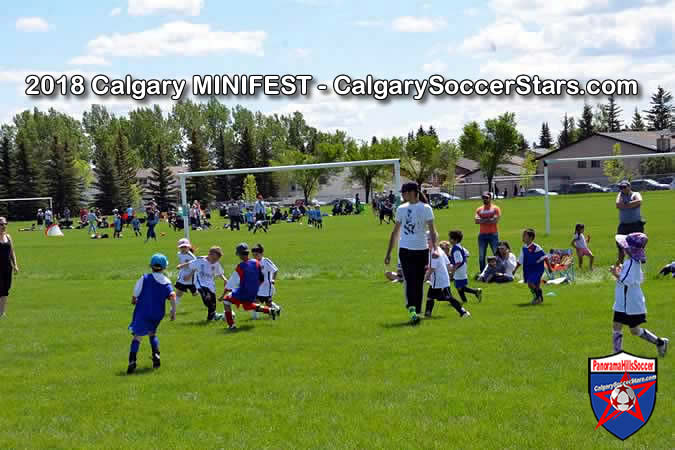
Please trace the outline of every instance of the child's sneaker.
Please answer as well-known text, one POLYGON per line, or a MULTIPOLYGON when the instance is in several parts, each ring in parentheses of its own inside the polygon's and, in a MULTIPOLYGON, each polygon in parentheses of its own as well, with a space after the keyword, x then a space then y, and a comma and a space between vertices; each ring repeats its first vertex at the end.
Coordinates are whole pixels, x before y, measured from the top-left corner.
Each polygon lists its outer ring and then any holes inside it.
POLYGON ((476 296, 479 303, 482 301, 482 297, 483 291, 482 293, 482 288, 479 288, 478 287, 476 296))
POLYGON ((666 354, 669 342, 669 338, 662 338, 662 344, 657 346, 658 353, 660 357, 664 357, 666 354))
POLYGON ((277 317, 281 317, 280 316, 282 310, 281 306, 275 303, 276 302, 271 302, 271 306, 276 309, 276 313, 277 317))
MULTIPOLYGON (((219 321, 224 319, 224 314, 218 313, 217 312, 214 316, 213 320, 219 321)), ((234 315, 233 316, 234 318, 234 315)))
POLYGON ((270 315, 272 319, 272 320, 276 320, 277 314, 278 312, 276 308, 272 307, 270 307, 270 315))
POLYGON ((134 373, 136 369, 136 362, 134 361, 132 362, 130 362, 128 366, 126 374, 127 373, 128 375, 134 373))
POLYGON ((464 319, 471 318, 471 315, 469 311, 465 311, 464 314, 461 315, 461 318, 464 319))
POLYGON ((228 326, 228 330, 232 331, 236 331, 237 329, 237 328, 236 324, 233 324, 228 326))
POLYGON ((152 354, 153 368, 155 369, 159 368, 161 364, 160 361, 160 353, 158 352, 152 354))

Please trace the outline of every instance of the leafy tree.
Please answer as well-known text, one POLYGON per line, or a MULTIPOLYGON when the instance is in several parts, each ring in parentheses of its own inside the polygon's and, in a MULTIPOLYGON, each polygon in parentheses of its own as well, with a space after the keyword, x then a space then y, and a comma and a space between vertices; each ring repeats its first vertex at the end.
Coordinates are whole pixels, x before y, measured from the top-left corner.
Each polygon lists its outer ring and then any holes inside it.
POLYGON ((673 117, 672 94, 659 86, 656 92, 651 97, 651 106, 649 110, 645 110, 650 129, 660 130, 669 128, 673 123, 673 117))
POLYGON ((247 174, 242 188, 243 192, 243 197, 246 203, 252 203, 256 201, 258 190, 256 180, 254 174, 247 174))
MULTIPOLYGON (((622 159, 618 159, 603 160, 603 172, 614 184, 624 179, 632 180, 632 172, 626 168, 622 159)), ((613 156, 621 156, 621 145, 618 143, 613 146, 613 156)))
POLYGON ((645 130, 645 126, 641 116, 636 106, 634 113, 631 125, 631 130, 636 131, 643 131, 645 130))
POLYGON ((652 158, 641 161, 639 169, 641 175, 648 175, 669 174, 673 174, 673 168, 675 165, 675 158, 659 157, 661 158, 652 158))
POLYGON ((67 142, 60 144, 57 136, 54 135, 51 152, 51 156, 47 163, 48 194, 52 197, 53 205, 56 212, 62 212, 66 206, 73 212, 79 207, 80 199, 80 181, 78 177, 78 172, 75 166, 75 158, 67 142))
MULTIPOLYGON (((232 168, 232 160, 235 146, 234 141, 234 135, 231 129, 226 130, 221 130, 215 144, 216 166, 218 170, 226 170, 232 168)), ((231 195, 231 188, 230 177, 226 176, 216 176, 215 181, 216 191, 217 193, 216 197, 221 200, 229 199, 231 195)))
POLYGON ((579 131, 578 138, 583 139, 592 136, 595 131, 595 128, 593 122, 593 113, 592 108, 589 104, 584 104, 584 106, 581 118, 578 121, 578 127, 579 131))
POLYGON ((467 124, 459 141, 460 147, 465 154, 469 153, 480 155, 478 160, 480 168, 487 178, 489 187, 493 185, 492 181, 500 165, 508 162, 512 156, 518 152, 518 146, 519 138, 514 113, 505 113, 495 119, 486 120, 483 129, 479 129, 473 124, 467 124))
POLYGON ((148 192, 156 202, 161 211, 168 211, 173 208, 176 202, 177 192, 174 181, 173 175, 170 169, 167 151, 158 143, 154 152, 155 158, 149 179, 148 188, 148 192))
POLYGON ((526 189, 531 185, 533 178, 536 173, 537 167, 536 154, 533 152, 527 152, 524 162, 523 162, 521 174, 522 178, 519 183, 526 189))
POLYGON ((111 146, 114 164, 117 175, 116 181, 118 186, 119 196, 119 207, 126 207, 137 203, 138 199, 138 189, 136 185, 136 169, 133 163, 127 139, 121 128, 118 128, 111 146))
POLYGON ((180 131, 176 122, 169 117, 166 119, 159 104, 152 107, 143 107, 130 111, 126 128, 126 133, 130 150, 139 159, 141 167, 152 167, 155 163, 154 151, 157 149, 157 145, 162 145, 168 164, 174 164, 177 160, 178 149, 181 139, 180 131))
POLYGON ((403 148, 401 159, 401 171, 403 175, 415 181, 420 185, 428 180, 437 169, 441 167, 441 152, 440 144, 437 137, 428 135, 420 128, 423 132, 417 134, 412 140, 408 139, 403 148))
MULTIPOLYGON (((251 133, 251 129, 248 126, 243 128, 236 150, 234 157, 234 167, 239 169, 244 168, 256 167, 256 153, 251 133)), ((233 177, 234 181, 232 188, 232 194, 234 198, 239 198, 243 193, 242 189, 245 178, 245 175, 237 175, 233 177)))
MULTIPOLYGON (((190 139, 190 143, 187 148, 188 166, 191 172, 204 171, 210 169, 208 154, 202 142, 200 134, 197 130, 193 130, 190 139)), ((199 200, 203 206, 213 200, 212 185, 212 179, 209 177, 191 177, 188 182, 187 188, 189 200, 199 200)))
POLYGON ((552 147, 552 139, 548 123, 544 122, 542 124, 540 136, 539 141, 539 147, 549 149, 552 147))
MULTIPOLYGON (((402 146, 399 140, 390 140, 384 139, 379 143, 375 138, 370 145, 366 143, 358 144, 354 142, 349 142, 346 151, 346 156, 348 161, 374 160, 394 158, 400 155, 402 146)), ((349 168, 349 175, 348 180, 353 183, 359 183, 365 190, 365 202, 368 203, 370 196, 379 180, 389 172, 390 166, 358 166, 349 168)))
POLYGON ((446 141, 441 143, 440 154, 441 152, 440 161, 441 170, 445 171, 443 183, 449 191, 453 191, 457 180, 456 173, 456 166, 459 159, 463 157, 462 149, 452 141, 446 141))

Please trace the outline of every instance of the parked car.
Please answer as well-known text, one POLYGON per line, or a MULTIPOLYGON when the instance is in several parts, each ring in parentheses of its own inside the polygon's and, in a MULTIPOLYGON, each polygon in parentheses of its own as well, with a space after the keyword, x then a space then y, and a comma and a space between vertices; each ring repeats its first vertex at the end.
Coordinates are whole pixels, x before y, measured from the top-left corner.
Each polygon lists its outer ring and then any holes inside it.
POLYGON ((460 200, 462 198, 443 192, 438 193, 433 193, 429 194, 429 201, 433 208, 447 208, 450 201, 456 200, 460 200))
MULTIPOLYGON (((524 196, 544 196, 546 195, 546 191, 544 189, 540 188, 532 188, 527 190, 524 194, 524 196)), ((559 193, 550 191, 547 193, 551 196, 558 195, 558 194, 559 193)))
POLYGON ((631 190, 639 192, 643 191, 662 190, 669 190, 671 185, 659 183, 652 179, 639 179, 637 180, 631 181, 631 190))
POLYGON ((612 184, 607 187, 608 188, 610 192, 620 192, 620 188, 619 188, 618 184, 612 184))
POLYGON ((581 182, 577 183, 574 183, 569 187, 568 194, 591 193, 595 193, 610 192, 609 188, 603 187, 594 183, 581 182))
POLYGON ((655 178, 658 183, 669 185, 671 190, 675 189, 675 176, 666 176, 664 177, 655 178))
POLYGON ((337 198, 326 204, 332 206, 336 204, 336 203, 345 202, 350 202, 353 206, 355 203, 355 199, 353 198, 349 199, 345 198, 337 198))

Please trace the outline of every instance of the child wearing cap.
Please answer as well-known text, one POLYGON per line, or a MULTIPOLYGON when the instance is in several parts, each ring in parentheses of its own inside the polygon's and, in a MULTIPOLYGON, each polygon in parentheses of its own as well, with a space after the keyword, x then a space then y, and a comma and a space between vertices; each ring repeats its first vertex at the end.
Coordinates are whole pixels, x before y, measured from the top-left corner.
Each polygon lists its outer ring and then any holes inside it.
POLYGON ((113 212, 114 216, 113 220, 114 224, 114 228, 113 239, 117 238, 121 238, 122 224, 122 218, 119 213, 117 209, 116 208, 113 212))
POLYGON ((540 286, 542 277, 545 271, 545 263, 547 256, 541 246, 533 242, 536 235, 535 230, 528 228, 523 231, 522 238, 523 246, 519 257, 518 264, 514 270, 514 274, 522 264, 523 270, 523 278, 534 295, 531 303, 534 305, 543 303, 543 292, 540 286))
POLYGON ((220 247, 215 246, 210 248, 207 256, 198 258, 178 265, 177 269, 181 270, 185 268, 194 273, 194 283, 201 296, 203 303, 207 309, 207 321, 220 320, 224 317, 216 313, 216 288, 215 279, 220 278, 227 283, 223 268, 219 262, 223 254, 220 247))
POLYGON ((463 233, 459 230, 454 230, 449 232, 449 237, 452 248, 449 255, 449 259, 451 264, 450 272, 453 276, 455 286, 463 303, 467 303, 466 293, 470 293, 476 296, 479 302, 482 300, 482 289, 473 289, 468 287, 467 260, 469 254, 467 250, 460 244, 463 239, 463 233))
POLYGON ((168 299, 171 303, 171 310, 170 315, 171 321, 175 320, 176 309, 175 296, 170 280, 162 273, 168 265, 168 259, 162 254, 154 254, 151 258, 150 265, 153 272, 144 275, 137 281, 133 291, 132 302, 135 307, 129 329, 133 335, 130 350, 127 374, 133 373, 136 369, 136 359, 142 337, 147 335, 151 344, 153 368, 160 368, 160 361, 159 341, 156 335, 156 331, 165 314, 165 303, 168 299))
POLYGON ((614 351, 618 353, 623 350, 623 326, 627 325, 634 336, 638 336, 655 345, 661 358, 666 355, 669 339, 658 337, 645 328, 639 326, 646 321, 646 301, 640 286, 644 279, 642 266, 646 261, 645 249, 648 239, 645 233, 636 232, 628 235, 616 235, 616 242, 630 257, 629 261, 621 265, 611 266, 610 271, 616 279, 613 325, 613 343, 614 351))
MULTIPOLYGON (((194 273, 189 267, 185 267, 180 270, 175 285, 177 297, 176 303, 179 307, 181 298, 189 290, 194 297, 196 294, 197 290, 194 284, 194 273)), ((179 251, 177 255, 179 264, 189 263, 197 259, 194 253, 195 251, 188 239, 184 238, 178 241, 178 247, 179 251)))
POLYGON ((256 302, 256 298, 260 287, 263 281, 263 274, 260 262, 255 259, 249 259, 249 246, 245 243, 241 243, 236 247, 235 254, 239 257, 241 261, 237 266, 226 285, 225 292, 222 297, 225 311, 225 319, 230 330, 236 330, 232 305, 243 306, 245 311, 250 311, 254 310, 266 314, 271 315, 272 319, 276 319, 279 309, 273 306, 263 306, 256 302), (229 291, 231 294, 227 295, 229 291))
MULTIPOLYGON (((277 308, 277 315, 280 315, 281 307, 272 300, 272 299, 276 292, 275 283, 278 269, 272 260, 264 256, 264 249, 261 244, 257 244, 252 250, 254 259, 260 263, 263 276, 263 281, 259 287, 256 299, 261 305, 277 308)), ((252 317, 257 318, 258 314, 255 310, 252 317)))

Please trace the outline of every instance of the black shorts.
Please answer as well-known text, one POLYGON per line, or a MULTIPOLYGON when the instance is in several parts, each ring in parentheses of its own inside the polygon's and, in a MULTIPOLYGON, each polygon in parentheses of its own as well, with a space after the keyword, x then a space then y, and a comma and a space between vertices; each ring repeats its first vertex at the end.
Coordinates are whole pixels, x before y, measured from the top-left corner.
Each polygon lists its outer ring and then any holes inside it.
POLYGON ((637 327, 639 325, 646 322, 646 314, 627 314, 623 312, 614 311, 614 319, 613 317, 614 322, 620 323, 628 326, 631 328, 637 327))
POLYGON ((257 296, 256 299, 257 302, 262 303, 270 303, 272 300, 272 296, 257 296))
POLYGON ((5 271, 0 272, 0 297, 7 297, 11 288, 12 280, 12 271, 5 271))
POLYGON ((177 290, 184 292, 190 291, 194 295, 197 291, 196 286, 193 284, 188 285, 178 282, 176 282, 174 286, 177 290))
POLYGON ((644 229, 645 221, 637 221, 639 222, 627 223, 623 223, 619 224, 617 230, 617 234, 623 235, 627 235, 632 233, 639 232, 644 233, 644 229))
POLYGON ((427 292, 427 298, 442 301, 448 301, 451 297, 450 287, 440 288, 432 288, 430 287, 427 292))

